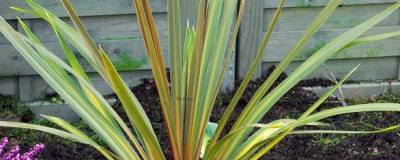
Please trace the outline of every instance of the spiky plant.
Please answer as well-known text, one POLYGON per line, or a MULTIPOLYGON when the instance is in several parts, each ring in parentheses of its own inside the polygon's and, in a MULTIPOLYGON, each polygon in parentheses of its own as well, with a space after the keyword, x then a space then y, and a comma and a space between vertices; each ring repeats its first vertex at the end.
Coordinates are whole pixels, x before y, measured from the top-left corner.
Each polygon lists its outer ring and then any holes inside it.
MULTIPOLYGON (((313 113, 356 69, 351 70, 340 82, 331 88, 301 116, 273 121, 267 124, 257 124, 260 120, 280 98, 299 82, 329 59, 347 48, 400 35, 400 31, 364 37, 360 37, 367 31, 392 13, 400 6, 399 1, 375 16, 335 38, 317 51, 275 88, 271 88, 272 85, 343 0, 331 0, 311 23, 297 42, 273 72, 257 91, 227 134, 220 136, 229 118, 262 58, 265 49, 274 29, 285 0, 282 0, 265 34, 255 59, 218 124, 209 125, 209 118, 230 60, 239 29, 240 23, 245 7, 245 1, 231 0, 168 0, 170 81, 167 78, 166 67, 148 0, 134 0, 135 7, 153 76, 157 86, 164 118, 168 132, 174 159, 181 160, 199 159, 203 148, 202 159, 257 159, 269 151, 288 134, 319 133, 377 133, 397 129, 399 125, 376 131, 356 131, 296 130, 299 126, 310 125, 320 125, 319 120, 329 117, 347 113, 381 111, 400 111, 400 105, 386 103, 358 105, 334 108, 313 113), (186 18, 197 13, 197 21, 193 24, 187 24, 186 18), (213 126, 215 133, 206 132, 207 126, 213 126), (186 9, 191 5, 195 5, 194 9, 186 9), (269 89, 273 90, 266 94, 269 89)), ((69 0, 61 0, 75 27, 73 27, 64 22, 54 14, 32 0, 26 0, 31 9, 13 8, 15 10, 41 18, 48 22, 54 31, 65 54, 68 64, 47 49, 29 28, 19 19, 20 26, 25 30, 26 35, 17 32, 0 17, 0 30, 16 49, 65 101, 101 138, 107 146, 101 146, 82 132, 64 120, 55 117, 43 116, 61 127, 66 131, 30 124, 0 121, 0 126, 26 128, 43 131, 93 146, 108 159, 120 159, 131 160, 136 159, 155 160, 166 159, 151 124, 140 103, 121 77, 103 49, 92 40, 69 0), (121 118, 94 87, 89 77, 80 65, 72 48, 76 49, 117 94, 133 128, 129 128, 121 118)))

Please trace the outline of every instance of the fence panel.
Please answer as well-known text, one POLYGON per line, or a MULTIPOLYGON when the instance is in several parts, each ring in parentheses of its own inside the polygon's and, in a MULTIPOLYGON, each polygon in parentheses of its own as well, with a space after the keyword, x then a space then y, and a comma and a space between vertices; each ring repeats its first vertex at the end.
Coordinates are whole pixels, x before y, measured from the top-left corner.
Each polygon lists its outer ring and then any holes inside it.
MULTIPOLYGON (((109 55, 111 59, 125 80, 131 87, 141 83, 140 80, 151 76, 150 66, 148 63, 145 48, 136 17, 134 7, 131 0, 71 0, 85 25, 95 41, 103 47, 109 55)), ((1 35, 0 37, 0 94, 6 94, 17 95, 22 101, 33 101, 53 92, 43 80, 33 69, 1 35)), ((49 50, 54 52, 58 56, 63 57, 62 49, 49 25, 44 21, 28 15, 18 14, 9 9, 10 6, 28 7, 23 0, 3 0, 0 4, 0 15, 8 20, 16 29, 23 30, 17 26, 15 18, 19 16, 43 42, 49 50)), ((157 26, 158 32, 167 66, 169 66, 168 37, 167 1, 163 0, 149 0, 157 26)), ((86 62, 83 58, 76 53, 78 59, 94 80, 94 83, 103 94, 112 94, 111 90, 86 62)), ((69 23, 71 23, 66 14, 59 1, 49 0, 38 0, 38 2, 69 23)), ((234 83, 235 64, 231 64, 227 73, 227 78, 223 85, 223 91, 231 90, 234 83)), ((194 24, 196 16, 193 8, 185 8, 184 11, 190 13, 190 22, 194 24)), ((196 0, 189 0, 184 3, 195 4, 196 0)), ((187 25, 185 20, 184 27, 187 25)))
MULTIPOLYGON (((354 80, 377 80, 398 79, 399 75, 400 37, 397 37, 386 40, 346 50, 338 54, 326 63, 326 67, 322 67, 309 77, 323 77, 329 74, 328 70, 331 70, 339 78, 356 65, 361 63, 361 68, 350 78, 354 80)), ((313 0, 287 0, 276 28, 273 33, 271 41, 265 51, 262 64, 256 76, 260 76, 268 70, 268 68, 282 60, 286 55, 290 49, 303 33, 308 24, 316 17, 323 6, 327 4, 328 0, 315 1, 313 0)), ((286 71, 290 74, 302 62, 334 38, 342 33, 359 24, 393 4, 397 0, 344 0, 342 4, 337 9, 296 58, 286 71)), ((266 30, 279 3, 279 0, 261 1, 255 2, 249 2, 250 7, 246 13, 242 30, 240 35, 238 55, 238 75, 242 77, 247 70, 250 63, 254 60, 255 48, 259 46, 259 42, 266 30), (260 5, 263 1, 263 6, 260 10, 260 5), (254 31, 247 31, 249 29, 253 29, 254 31)), ((368 32, 364 36, 400 30, 400 10, 377 25, 368 32)))

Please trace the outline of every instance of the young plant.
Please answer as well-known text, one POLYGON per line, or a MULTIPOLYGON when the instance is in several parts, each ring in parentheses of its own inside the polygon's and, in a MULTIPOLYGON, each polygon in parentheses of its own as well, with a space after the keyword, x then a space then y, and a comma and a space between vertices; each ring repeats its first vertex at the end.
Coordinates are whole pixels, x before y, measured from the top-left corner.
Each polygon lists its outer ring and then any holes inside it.
MULTIPOLYGON (((265 124, 258 123, 277 101, 300 81, 322 65, 328 59, 351 47, 400 35, 400 31, 359 38, 366 32, 400 7, 400 1, 373 17, 337 37, 316 52, 306 60, 278 86, 272 89, 272 85, 291 62, 300 52, 342 1, 343 0, 331 0, 305 30, 304 34, 291 49, 287 55, 257 91, 227 134, 221 135, 222 131, 226 126, 228 120, 262 58, 285 2, 282 0, 263 38, 255 59, 228 107, 217 125, 208 121, 233 52, 239 29, 246 1, 230 0, 168 0, 170 82, 167 78, 166 66, 149 3, 147 0, 134 0, 137 18, 139 22, 147 53, 148 58, 160 97, 161 107, 168 132, 174 159, 178 160, 203 159, 257 159, 269 151, 288 134, 328 133, 345 134, 361 134, 385 132, 399 128, 399 125, 376 131, 296 130, 296 128, 307 125, 324 125, 318 121, 325 118, 347 113, 381 111, 400 111, 400 104, 383 103, 358 105, 334 108, 313 113, 357 68, 352 69, 340 82, 330 89, 301 116, 294 119, 281 119, 265 124), (197 13, 196 23, 185 21, 197 13), (195 9, 187 7, 195 5, 195 9), (269 89, 273 90, 266 94, 269 89)), ((69 123, 59 118, 44 115, 42 116, 66 130, 64 131, 43 126, 21 123, 0 121, 0 126, 26 128, 43 131, 89 145, 95 148, 108 159, 118 159, 133 160, 138 159, 153 160, 166 159, 149 120, 138 100, 121 77, 103 49, 93 41, 69 0, 61 1, 75 27, 71 27, 54 14, 32 0, 26 0, 31 9, 11 7, 15 10, 41 18, 48 22, 54 31, 65 54, 68 64, 47 49, 36 35, 19 19, 20 26, 25 30, 25 35, 17 32, 0 17, 0 31, 32 66, 108 146, 101 146, 69 123), (72 48, 76 49, 115 92, 125 110, 132 128, 127 125, 94 87, 90 79, 77 59, 72 48)))

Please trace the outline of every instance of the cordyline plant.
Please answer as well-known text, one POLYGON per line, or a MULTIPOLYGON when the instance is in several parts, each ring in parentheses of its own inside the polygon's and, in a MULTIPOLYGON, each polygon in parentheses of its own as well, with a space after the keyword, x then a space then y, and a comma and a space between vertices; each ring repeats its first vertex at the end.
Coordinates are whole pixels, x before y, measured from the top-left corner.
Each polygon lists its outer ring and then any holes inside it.
MULTIPOLYGON (((133 0, 147 51, 148 58, 157 87, 161 103, 161 107, 168 132, 174 159, 257 159, 269 151, 288 134, 328 133, 347 134, 357 134, 378 133, 398 129, 399 125, 375 131, 300 130, 297 128, 307 125, 324 125, 318 121, 328 117, 349 113, 379 111, 400 111, 400 104, 383 103, 356 105, 329 109, 313 113, 356 69, 351 70, 341 81, 331 88, 301 116, 293 119, 282 119, 273 121, 267 124, 257 124, 260 120, 282 96, 326 61, 347 48, 400 35, 400 31, 362 37, 362 35, 400 7, 399 1, 373 17, 337 37, 317 51, 305 61, 281 83, 275 88, 271 88, 273 84, 290 63, 295 58, 343 0, 331 0, 311 23, 283 60, 256 92, 227 134, 221 135, 229 118, 262 58, 265 49, 277 22, 285 0, 282 0, 271 22, 258 50, 256 57, 218 124, 209 123, 209 118, 232 55, 246 1, 230 0, 168 0, 170 81, 168 80, 165 62, 158 37, 156 27, 148 0, 133 0), (193 24, 187 24, 188 17, 197 14, 197 21, 193 24), (187 7, 194 5, 196 9, 187 7)), ((0 126, 26 128, 43 131, 93 146, 108 159, 120 159, 131 160, 136 159, 155 160, 166 159, 149 120, 138 100, 123 80, 103 49, 92 40, 69 0, 61 1, 75 27, 73 27, 64 22, 54 14, 32 0, 26 0, 31 9, 13 8, 17 11, 40 17, 49 23, 54 31, 65 54, 68 64, 47 49, 29 28, 19 19, 20 26, 25 30, 25 35, 17 32, 0 17, 0 31, 32 66, 71 107, 101 138, 107 146, 101 146, 84 133, 62 119, 48 116, 43 116, 66 130, 64 131, 43 126, 21 123, 0 121, 0 126), (92 82, 76 58, 72 48, 76 49, 116 93, 133 127, 133 132, 93 86, 92 82)))

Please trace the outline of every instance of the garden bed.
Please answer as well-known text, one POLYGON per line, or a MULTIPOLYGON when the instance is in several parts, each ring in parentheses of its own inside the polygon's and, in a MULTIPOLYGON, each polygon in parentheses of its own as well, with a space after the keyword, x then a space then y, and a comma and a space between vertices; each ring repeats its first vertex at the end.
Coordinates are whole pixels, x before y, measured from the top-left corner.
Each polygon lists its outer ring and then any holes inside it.
MULTIPOLYGON (((262 159, 376 159, 400 159, 400 139, 399 132, 388 133, 373 135, 303 135, 289 136, 262 159)), ((40 158, 48 160, 67 159, 102 159, 102 156, 94 149, 88 146, 74 143, 55 136, 39 132, 19 129, 7 129, 1 128, 0 133, 0 137, 7 136, 12 139, 12 143, 21 145, 23 149, 40 142, 46 144, 47 148, 40 158)), ((400 114, 396 113, 358 113, 330 118, 324 121, 333 124, 323 129, 363 130, 374 130, 386 127, 400 123, 400 114)), ((318 96, 313 92, 303 89, 304 84, 311 83, 306 81, 301 83, 281 99, 261 121, 265 123, 280 118, 296 118, 318 99, 318 96)), ((144 80, 142 85, 132 88, 135 94, 141 102, 151 121, 162 146, 169 159, 171 154, 168 144, 168 140, 159 105, 159 100, 153 80, 144 80)), ((0 105, 1 110, 0 115, 0 120, 20 121, 41 124, 55 127, 48 122, 34 120, 30 111, 20 105, 10 97, 2 97, 0 105)), ((231 117, 230 126, 234 119, 238 117, 240 112, 249 100, 251 96, 263 80, 259 79, 251 83, 240 101, 236 110, 231 117)), ((220 95, 217 100, 211 118, 211 122, 216 122, 223 113, 234 92, 230 94, 220 95)), ((350 104, 355 104, 373 102, 400 102, 400 95, 383 95, 369 99, 359 99, 345 100, 350 104)), ((326 109, 342 105, 341 101, 335 98, 331 98, 324 103, 321 109, 326 109)), ((88 128, 83 122, 78 121, 73 124, 84 130, 94 139, 98 139, 88 128)), ((324 86, 330 86, 329 82, 320 80, 313 80, 315 84, 324 84, 324 86)), ((123 113, 121 108, 117 102, 115 107, 118 112, 123 113)))

